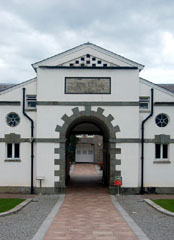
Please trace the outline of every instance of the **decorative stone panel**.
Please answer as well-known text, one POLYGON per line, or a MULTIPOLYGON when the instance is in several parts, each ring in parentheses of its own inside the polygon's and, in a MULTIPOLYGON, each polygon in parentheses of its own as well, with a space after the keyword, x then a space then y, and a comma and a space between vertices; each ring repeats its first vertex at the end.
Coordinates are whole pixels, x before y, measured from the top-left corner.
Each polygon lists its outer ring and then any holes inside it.
POLYGON ((20 143, 21 141, 21 139, 20 134, 11 133, 9 134, 5 134, 5 142, 8 143, 20 143))

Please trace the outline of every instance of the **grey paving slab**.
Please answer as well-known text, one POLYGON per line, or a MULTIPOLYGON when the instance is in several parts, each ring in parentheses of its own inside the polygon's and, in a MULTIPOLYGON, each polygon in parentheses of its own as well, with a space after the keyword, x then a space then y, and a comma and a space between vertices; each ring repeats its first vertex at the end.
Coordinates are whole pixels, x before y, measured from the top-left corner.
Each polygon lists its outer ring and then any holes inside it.
POLYGON ((123 217, 132 230, 136 235, 139 240, 149 240, 149 239, 142 230, 135 222, 122 207, 117 200, 116 196, 112 195, 111 194, 111 198, 113 203, 116 208, 120 213, 123 217))
POLYGON ((32 239, 33 240, 42 240, 47 232, 50 226, 59 210, 64 200, 65 195, 63 194, 61 195, 60 195, 58 200, 57 202, 47 217, 42 224, 37 232, 32 239))

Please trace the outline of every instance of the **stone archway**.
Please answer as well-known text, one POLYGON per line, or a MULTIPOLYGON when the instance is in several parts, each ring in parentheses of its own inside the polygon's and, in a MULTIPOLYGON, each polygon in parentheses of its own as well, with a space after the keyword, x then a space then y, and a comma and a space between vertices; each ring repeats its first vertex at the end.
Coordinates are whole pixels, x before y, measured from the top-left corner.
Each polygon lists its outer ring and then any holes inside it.
POLYGON ((98 107, 96 111, 91 110, 91 106, 85 106, 85 110, 81 111, 80 111, 78 107, 73 108, 72 110, 73 114, 71 116, 67 116, 67 114, 64 114, 61 119, 64 121, 63 126, 57 125, 55 131, 60 133, 59 134, 59 138, 60 144, 59 148, 55 148, 54 153, 60 155, 60 159, 55 159, 55 165, 60 165, 60 169, 61 170, 53 172, 55 176, 59 176, 59 182, 55 182, 55 192, 64 192, 66 187, 65 185, 66 157, 66 147, 67 133, 73 124, 79 120, 87 118, 92 120, 90 121, 98 121, 101 126, 104 130, 106 134, 105 139, 106 142, 107 140, 108 148, 108 160, 110 164, 109 188, 111 194, 115 192, 115 188, 113 183, 115 176, 121 176, 121 171, 116 170, 116 166, 121 164, 121 160, 116 158, 116 154, 120 154, 121 153, 121 149, 120 148, 116 148, 116 133, 120 131, 120 129, 118 125, 117 126, 113 126, 112 122, 114 118, 110 113, 107 117, 103 114, 104 110, 103 108, 98 107))

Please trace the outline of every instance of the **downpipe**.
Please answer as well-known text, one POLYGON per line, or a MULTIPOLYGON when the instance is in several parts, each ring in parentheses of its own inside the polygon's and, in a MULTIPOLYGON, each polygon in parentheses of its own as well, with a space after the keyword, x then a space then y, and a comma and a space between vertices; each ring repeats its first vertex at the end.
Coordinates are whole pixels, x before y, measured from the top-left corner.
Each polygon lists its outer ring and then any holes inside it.
POLYGON ((151 89, 151 111, 149 115, 142 121, 141 128, 141 183, 140 194, 144 194, 145 193, 144 184, 144 126, 146 121, 153 116, 154 102, 154 89, 151 89))
POLYGON ((25 90, 27 89, 23 88, 23 115, 27 118, 28 118, 31 123, 31 180, 30 193, 33 194, 34 194, 33 179, 33 174, 34 158, 34 121, 26 114, 25 109, 25 90))

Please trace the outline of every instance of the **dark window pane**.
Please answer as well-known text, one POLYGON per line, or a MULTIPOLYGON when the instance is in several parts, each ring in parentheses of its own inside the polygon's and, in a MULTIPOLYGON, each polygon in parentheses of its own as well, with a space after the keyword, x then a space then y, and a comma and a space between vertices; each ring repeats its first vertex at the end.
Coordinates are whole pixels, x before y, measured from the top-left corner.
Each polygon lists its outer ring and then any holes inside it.
POLYGON ((36 105, 36 101, 28 101, 28 107, 34 107, 35 109, 36 105))
POLYGON ((167 144, 163 144, 163 157, 164 159, 168 158, 168 145, 167 144))
POLYGON ((141 109, 148 109, 148 103, 143 102, 139 102, 141 103, 139 104, 141 109))
POLYGON ((12 144, 10 143, 8 144, 7 145, 7 158, 12 158, 12 144))
POLYGON ((160 149, 161 145, 160 144, 156 144, 155 147, 155 158, 160 158, 160 149))
POLYGON ((15 147, 14 152, 15 150, 14 155, 15 158, 19 158, 19 144, 15 144, 15 147))
POLYGON ((77 64, 79 64, 79 61, 77 60, 74 62, 77 64))

